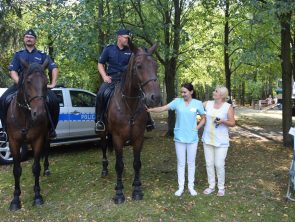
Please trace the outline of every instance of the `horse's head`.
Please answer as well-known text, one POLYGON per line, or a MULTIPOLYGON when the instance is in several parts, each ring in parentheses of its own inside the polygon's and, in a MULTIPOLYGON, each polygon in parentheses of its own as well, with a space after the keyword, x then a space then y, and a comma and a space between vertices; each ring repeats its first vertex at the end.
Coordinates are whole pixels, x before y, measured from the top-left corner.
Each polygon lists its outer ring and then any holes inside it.
POLYGON ((47 87, 48 81, 44 71, 48 63, 47 58, 42 65, 37 63, 33 63, 29 65, 27 62, 21 59, 21 62, 24 68, 24 70, 19 81, 19 93, 22 94, 22 104, 20 104, 31 112, 31 116, 34 121, 40 114, 46 113, 45 105, 45 101, 47 94, 47 87))
POLYGON ((134 81, 137 88, 143 93, 146 106, 150 107, 154 107, 160 104, 161 99, 160 86, 157 77, 157 62, 153 59, 152 55, 155 51, 157 47, 157 44, 154 44, 150 49, 137 48, 132 45, 130 48, 133 54, 130 60, 129 65, 128 72, 131 73, 133 81, 134 81))

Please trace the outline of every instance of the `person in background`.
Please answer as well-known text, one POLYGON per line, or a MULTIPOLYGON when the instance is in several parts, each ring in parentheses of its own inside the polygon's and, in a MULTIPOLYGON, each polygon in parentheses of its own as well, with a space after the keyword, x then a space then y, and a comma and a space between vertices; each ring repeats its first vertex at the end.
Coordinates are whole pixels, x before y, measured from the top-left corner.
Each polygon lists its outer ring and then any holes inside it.
POLYGON ((194 188, 195 174, 195 160, 197 152, 198 138, 198 130, 204 125, 205 121, 205 114, 202 102, 196 99, 194 89, 192 83, 185 83, 181 85, 181 94, 182 98, 177 98, 172 101, 168 104, 160 107, 150 108, 146 110, 149 112, 161 112, 169 110, 176 110, 176 121, 174 131, 174 138, 177 160, 178 188, 178 189, 175 193, 176 196, 180 196, 184 193, 185 175, 185 171, 186 159, 187 157, 188 173, 188 189, 191 195, 194 196, 198 194, 194 188), (198 113, 201 117, 200 121, 197 125, 197 117, 198 113))
POLYGON ((19 77, 23 72, 24 68, 21 63, 21 58, 29 64, 36 63, 43 64, 48 59, 49 78, 51 82, 47 86, 48 89, 47 92, 48 99, 47 104, 49 117, 51 118, 50 125, 49 137, 52 138, 56 137, 55 129, 57 125, 59 116, 59 103, 57 97, 51 89, 55 87, 57 83, 58 74, 58 70, 57 66, 49 56, 45 53, 37 49, 35 46, 37 40, 37 36, 34 30, 30 29, 25 32, 24 37, 24 42, 25 48, 15 53, 15 54, 9 66, 9 71, 10 77, 14 80, 14 84, 6 90, 0 99, 0 117, 3 128, 3 130, 0 134, 0 141, 7 141, 6 126, 6 121, 5 123, 8 108, 11 101, 14 95, 18 89, 19 77))
POLYGON ((273 100, 271 95, 270 94, 268 98, 266 98, 267 104, 268 105, 272 105, 272 102, 273 100))
POLYGON ((213 93, 213 100, 207 101, 203 103, 206 111, 206 121, 202 137, 203 144, 206 163, 206 167, 208 179, 209 187, 205 189, 203 193, 208 195, 215 191, 216 182, 215 177, 215 169, 217 174, 218 184, 217 182, 218 190, 217 196, 225 196, 225 161, 229 145, 229 127, 235 126, 234 110, 231 104, 225 102, 228 95, 228 91, 226 87, 221 86, 217 86, 213 93))
MULTIPOLYGON (((97 67, 100 75, 103 81, 97 93, 96 108, 95 132, 98 133, 101 131, 105 131, 104 114, 105 114, 108 102, 115 88, 115 85, 121 81, 122 74, 127 71, 129 60, 132 53, 129 47, 132 43, 130 39, 130 31, 126 29, 121 29, 117 31, 117 44, 111 44, 105 47, 99 58, 97 67)), ((154 127, 154 123, 149 113, 148 114, 148 120, 146 128, 148 132, 155 128, 154 127)))

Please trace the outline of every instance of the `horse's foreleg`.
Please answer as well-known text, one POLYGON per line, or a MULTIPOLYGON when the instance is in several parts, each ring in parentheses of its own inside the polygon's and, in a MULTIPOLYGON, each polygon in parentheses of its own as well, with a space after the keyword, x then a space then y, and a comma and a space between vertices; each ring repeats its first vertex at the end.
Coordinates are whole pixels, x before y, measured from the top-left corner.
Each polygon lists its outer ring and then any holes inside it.
POLYGON ((43 204, 43 199, 40 193, 40 186, 39 181, 41 169, 40 160, 41 153, 40 152, 40 146, 38 150, 37 147, 35 147, 33 148, 34 152, 34 162, 32 167, 32 171, 35 178, 34 192, 35 194, 33 204, 33 206, 37 205, 38 206, 43 204))
POLYGON ((116 204, 120 204, 124 202, 125 201, 125 197, 123 193, 123 188, 122 176, 124 167, 123 156, 123 146, 120 146, 122 147, 118 149, 117 147, 116 152, 116 162, 115 166, 117 175, 117 182, 115 187, 116 193, 115 198, 114 196, 114 201, 116 204))
POLYGON ((101 143, 102 141, 102 150, 103 154, 102 167, 103 167, 102 170, 101 175, 102 177, 106 177, 108 174, 108 161, 106 153, 107 151, 107 142, 105 136, 103 136, 101 143))
POLYGON ((46 140, 44 148, 44 174, 43 172, 44 176, 49 176, 50 174, 49 166, 49 162, 48 158, 49 154, 50 144, 48 140, 46 140))
POLYGON ((14 152, 12 152, 13 156, 13 165, 14 163, 13 169, 13 173, 15 181, 15 185, 14 194, 13 200, 11 201, 9 209, 12 211, 15 211, 21 209, 21 205, 20 198, 19 198, 21 194, 20 183, 20 178, 22 173, 22 169, 20 163, 20 155, 19 150, 15 155, 14 152))
POLYGON ((134 180, 132 186, 133 184, 134 190, 133 188, 132 198, 135 200, 142 200, 143 198, 143 193, 141 189, 140 173, 141 165, 141 158, 140 160, 141 153, 141 149, 135 148, 134 149, 134 160, 133 164, 134 172, 134 180))

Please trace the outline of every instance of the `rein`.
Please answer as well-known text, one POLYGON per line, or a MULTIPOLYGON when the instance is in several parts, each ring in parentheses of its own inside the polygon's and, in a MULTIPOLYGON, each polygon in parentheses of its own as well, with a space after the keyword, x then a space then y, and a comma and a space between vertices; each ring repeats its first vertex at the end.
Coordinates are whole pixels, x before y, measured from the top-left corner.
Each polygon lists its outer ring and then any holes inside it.
MULTIPOLYGON (((122 89, 121 92, 121 97, 130 113, 129 125, 131 126, 134 125, 135 118, 137 114, 141 112, 142 108, 141 104, 146 105, 143 101, 145 97, 145 94, 142 88, 146 86, 149 82, 154 81, 154 82, 157 81, 157 78, 152 78, 142 82, 137 83, 138 87, 139 95, 135 96, 129 96, 125 94, 124 93, 122 89), (127 100, 133 100, 137 101, 137 103, 136 107, 133 112, 127 100)), ((132 72, 131 75, 131 79, 133 79, 133 77, 138 75, 136 68, 133 68, 133 64, 132 67, 128 70, 132 72)), ((141 53, 134 55, 133 59, 133 61, 135 57, 143 56, 152 56, 151 54, 147 53, 141 53)))

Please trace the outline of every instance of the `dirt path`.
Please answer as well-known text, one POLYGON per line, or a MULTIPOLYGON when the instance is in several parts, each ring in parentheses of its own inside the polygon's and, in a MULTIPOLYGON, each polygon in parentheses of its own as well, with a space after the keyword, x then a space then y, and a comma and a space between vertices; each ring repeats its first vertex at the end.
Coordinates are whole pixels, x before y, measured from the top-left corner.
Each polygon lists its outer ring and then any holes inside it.
MULTIPOLYGON (((256 139, 260 141, 272 141, 278 143, 282 143, 283 139, 282 128, 282 110, 254 110, 249 108, 243 107, 236 107, 235 110, 236 126, 230 129, 230 136, 232 139, 237 138, 242 136, 243 137, 256 139)), ((156 116, 162 120, 156 122, 156 128, 161 131, 163 131, 163 135, 167 130, 167 123, 165 117, 160 115, 156 116)))
POLYGON ((237 107, 235 110, 235 116, 237 121, 237 125, 230 129, 231 134, 233 138, 237 137, 242 136, 249 138, 255 138, 261 141, 272 141, 280 143, 283 141, 282 124, 282 110, 254 110, 249 108, 243 107, 237 107))

